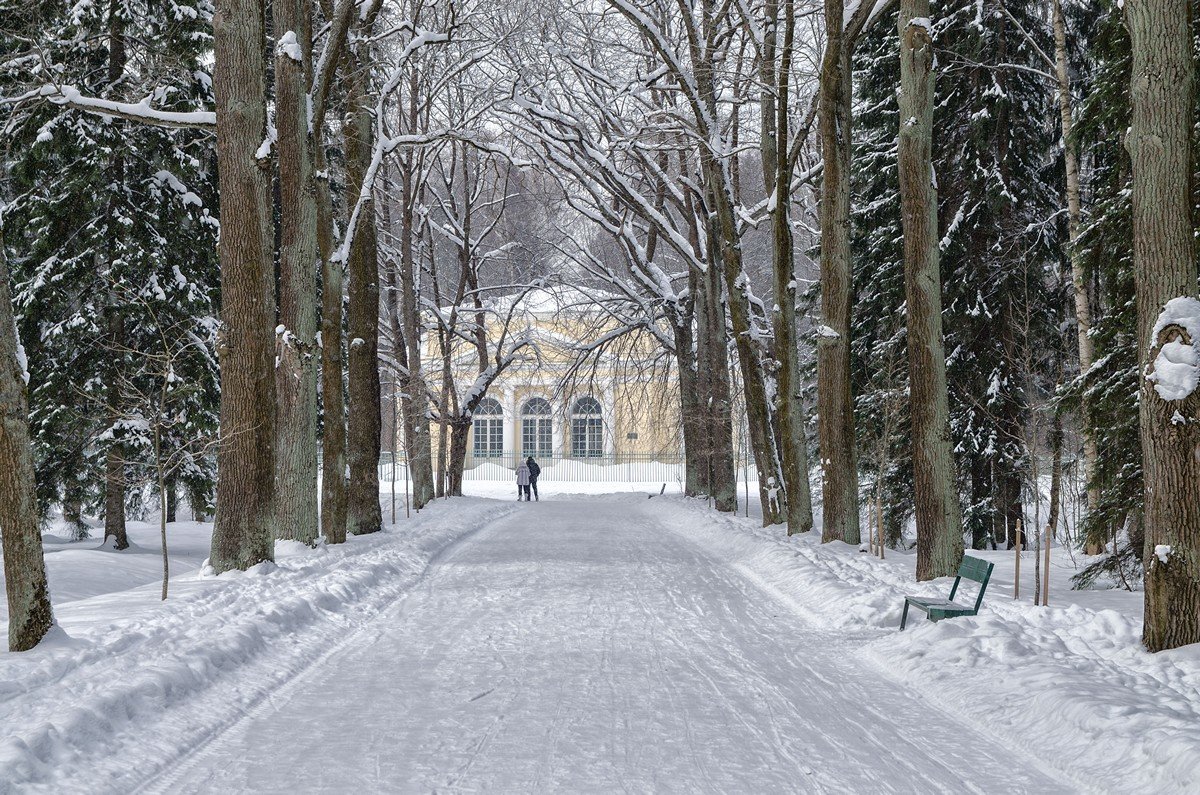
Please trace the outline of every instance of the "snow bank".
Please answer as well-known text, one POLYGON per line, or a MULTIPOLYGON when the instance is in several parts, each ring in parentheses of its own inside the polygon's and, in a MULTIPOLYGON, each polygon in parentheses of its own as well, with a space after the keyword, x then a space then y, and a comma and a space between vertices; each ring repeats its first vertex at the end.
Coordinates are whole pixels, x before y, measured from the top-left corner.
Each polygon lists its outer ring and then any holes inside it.
POLYGON ((281 545, 276 562, 216 577, 184 576, 173 582, 172 599, 158 603, 156 584, 76 602, 56 610, 60 625, 37 649, 21 654, 0 654, 0 722, 6 733, 0 744, 0 793, 34 786, 51 791, 128 791, 190 752, 279 688, 355 637, 380 611, 412 589, 432 559, 454 542, 517 507, 513 504, 459 498, 451 503, 439 503, 391 531, 352 539, 345 545, 297 550, 295 545, 281 545))
MULTIPOLYGON (((841 543, 822 545, 816 532, 787 539, 778 528, 764 529, 747 520, 715 515, 693 502, 669 497, 652 506, 666 526, 737 568, 811 621, 861 638, 861 658, 962 720, 1025 750, 1091 791, 1194 792, 1200 777, 1200 645, 1152 656, 1141 648, 1141 594, 1072 592, 1073 605, 1064 598, 1066 571, 1055 572, 1064 583, 1052 592, 1048 609, 1012 600, 1011 575, 994 574, 980 616, 930 623, 917 613, 904 633, 897 632, 904 594, 947 595, 951 579, 916 584, 911 555, 898 554, 882 561, 841 543), (1083 604, 1119 605, 1119 610, 1083 604)), ((991 560, 1013 553, 972 553, 991 560)))

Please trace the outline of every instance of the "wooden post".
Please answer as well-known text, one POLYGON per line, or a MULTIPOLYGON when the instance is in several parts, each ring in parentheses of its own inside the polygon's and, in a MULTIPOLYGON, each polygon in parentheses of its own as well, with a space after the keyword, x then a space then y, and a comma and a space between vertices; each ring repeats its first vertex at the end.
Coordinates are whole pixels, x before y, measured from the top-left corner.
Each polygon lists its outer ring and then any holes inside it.
POLYGON ((1017 520, 1015 532, 1015 542, 1014 547, 1016 556, 1015 559, 1015 566, 1013 600, 1019 599, 1020 570, 1021 556, 1021 520, 1017 520))

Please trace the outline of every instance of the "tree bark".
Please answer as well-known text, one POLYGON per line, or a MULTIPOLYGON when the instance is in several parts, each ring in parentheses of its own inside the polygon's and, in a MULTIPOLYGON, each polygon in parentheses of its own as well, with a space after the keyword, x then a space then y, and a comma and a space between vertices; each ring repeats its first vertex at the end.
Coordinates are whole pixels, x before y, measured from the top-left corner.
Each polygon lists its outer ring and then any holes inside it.
POLYGON ((856 445, 850 375, 850 333, 852 284, 850 262, 850 193, 849 174, 851 154, 851 47, 843 32, 844 0, 825 0, 826 46, 821 72, 818 103, 822 158, 820 271, 822 327, 817 339, 818 367, 818 434, 823 475, 823 542, 838 540, 855 545, 861 543, 856 445))
MULTIPOLYGON (((1053 17, 1059 107, 1061 118, 1066 178, 1066 192, 1068 208, 1068 241, 1077 335, 1077 343, 1080 373, 1085 379, 1094 361, 1094 347, 1090 336, 1091 318, 1086 276, 1081 255, 1077 248, 1081 224, 1081 207, 1078 153, 1073 138, 1073 104, 1066 39, 1066 32, 1061 0, 1054 0, 1053 17)), ((1083 443, 1083 461, 1088 510, 1095 510, 1100 501, 1100 490, 1095 478, 1098 449, 1090 412, 1090 403, 1085 387, 1080 400, 1080 408, 1083 443)), ((1085 552, 1090 555, 1100 554, 1104 548, 1094 540, 1088 539, 1085 552)))
POLYGON ((333 213, 324 147, 318 145, 313 153, 317 177, 318 203, 317 235, 322 274, 321 297, 321 395, 323 412, 321 470, 321 531, 327 543, 343 543, 347 534, 346 433, 346 415, 343 379, 343 342, 342 338, 343 290, 343 273, 341 263, 334 260, 333 213))
POLYGON ((407 448, 413 492, 413 505, 419 510, 435 497, 430 432, 428 418, 428 396, 423 374, 421 343, 422 338, 418 302, 417 266, 412 245, 415 234, 414 210, 416 169, 407 154, 402 167, 402 216, 400 272, 401 290, 400 305, 407 374, 404 386, 405 391, 406 431, 409 436, 407 448))
POLYGON ((309 85, 311 78, 311 6, 301 0, 272 0, 274 33, 279 41, 274 51, 275 105, 280 198, 279 317, 282 332, 277 335, 276 391, 278 410, 276 449, 276 531, 279 537, 314 545, 318 535, 317 438, 316 264, 317 199, 312 157, 313 139, 309 124, 309 85))
POLYGON ((256 156, 266 132, 263 0, 220 0, 214 19, 214 90, 216 101, 220 204, 222 224, 219 248, 223 326, 218 343, 221 368, 219 471, 216 498, 216 513, 210 562, 217 572, 248 567, 273 558, 274 520, 274 461, 275 417, 273 236, 268 171, 256 156))
MULTIPOLYGON (((116 284, 122 276, 114 270, 120 257, 117 251, 118 216, 125 177, 124 151, 119 147, 114 150, 108 165, 109 199, 106 209, 106 222, 109 238, 106 242, 108 278, 111 282, 107 312, 108 356, 106 395, 112 437, 105 452, 105 542, 112 536, 114 549, 121 550, 128 548, 125 509, 125 448, 120 439, 123 433, 116 428, 122 417, 122 394, 123 364, 126 360, 123 302, 116 294, 116 284)), ((108 8, 109 42, 106 79, 109 86, 117 86, 123 75, 127 60, 124 36, 125 21, 120 4, 115 0, 110 0, 108 8)), ((120 130, 123 122, 116 120, 112 123, 120 130)))
MULTIPOLYGON (((357 535, 376 532, 382 529, 382 515, 379 499, 378 465, 381 449, 381 429, 380 378, 378 359, 379 291, 375 211, 373 202, 364 207, 348 258, 349 400, 348 445, 349 478, 347 532, 357 535)), ((363 41, 350 48, 352 64, 348 90, 345 126, 348 196, 359 196, 373 155, 373 112, 369 91, 369 44, 363 41)))
POLYGON ((26 364, 17 334, 3 236, 3 207, 0 205, 0 473, 0 519, 8 613, 8 646, 10 651, 25 651, 37 645, 54 623, 49 593, 38 521, 33 455, 28 423, 27 376, 26 364))
POLYGON ((761 151, 764 173, 764 184, 773 194, 770 212, 772 239, 773 286, 775 297, 773 320, 776 392, 774 410, 778 433, 780 461, 786 494, 788 534, 807 532, 813 525, 803 402, 800 397, 800 367, 796 336, 796 285, 791 217, 791 163, 789 157, 788 104, 795 21, 793 2, 782 2, 783 39, 779 40, 780 3, 774 0, 767 5, 768 31, 765 40, 761 71, 764 87, 761 112, 762 120, 761 151))
MULTIPOLYGON (((1193 165, 1191 143, 1195 71, 1190 6, 1187 0, 1126 0, 1125 11, 1132 47, 1131 123, 1127 141, 1132 163, 1133 249, 1142 372, 1150 376, 1160 347, 1172 341, 1197 345, 1184 325, 1171 324, 1159 330, 1155 327, 1166 302, 1179 297, 1196 298, 1197 280, 1191 198, 1193 165)), ((1200 642, 1200 454, 1200 396, 1193 391, 1181 400, 1164 400, 1148 377, 1141 380, 1139 419, 1145 486, 1145 613, 1143 643, 1152 652, 1200 642)))
POLYGON ((447 484, 446 493, 450 496, 462 496, 462 485, 464 477, 465 459, 468 447, 468 435, 472 425, 470 420, 456 419, 451 423, 447 472, 447 484))
POLYGON ((931 157, 934 99, 934 52, 930 28, 929 0, 901 0, 899 20, 901 76, 898 165, 904 239, 905 286, 907 307, 915 513, 917 529, 917 580, 926 580, 955 573, 963 555, 960 508, 954 486, 954 468, 949 427, 947 386, 941 315, 941 294, 937 224, 937 194, 933 179, 931 157))

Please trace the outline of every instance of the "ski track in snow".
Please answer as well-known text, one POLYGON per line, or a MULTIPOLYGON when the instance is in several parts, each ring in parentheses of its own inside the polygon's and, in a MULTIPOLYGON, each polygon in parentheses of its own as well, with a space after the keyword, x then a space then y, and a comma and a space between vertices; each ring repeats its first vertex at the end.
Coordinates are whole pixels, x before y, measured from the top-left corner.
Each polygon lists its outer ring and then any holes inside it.
POLYGON ((855 637, 811 623, 735 569, 664 527, 641 496, 531 504, 487 526, 438 557, 408 596, 384 609, 316 662, 143 789, 148 792, 672 792, 1064 792, 1072 789, 1023 755, 949 716, 860 661, 855 637))

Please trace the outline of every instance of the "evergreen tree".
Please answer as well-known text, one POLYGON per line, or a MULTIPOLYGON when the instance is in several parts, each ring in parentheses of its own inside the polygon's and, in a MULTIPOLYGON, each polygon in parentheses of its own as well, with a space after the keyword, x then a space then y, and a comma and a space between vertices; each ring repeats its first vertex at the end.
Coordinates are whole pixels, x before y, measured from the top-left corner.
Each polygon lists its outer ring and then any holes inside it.
MULTIPOLYGON (((1054 383, 1046 359, 1058 348, 1059 248, 1052 131, 1047 125, 1053 96, 1036 70, 1044 66, 1025 34, 1035 36, 1045 52, 1051 39, 1035 3, 1004 5, 1021 24, 1022 33, 995 1, 947 0, 933 3, 934 40, 939 52, 933 154, 939 193, 939 230, 952 431, 963 505, 964 530, 977 548, 992 538, 1013 537, 1029 469, 1030 404, 1047 397, 1054 383)), ((892 411, 905 412, 906 394, 899 202, 895 172, 897 37, 893 16, 874 26, 857 50, 855 249, 856 318, 854 346, 856 389, 866 477, 872 478, 884 460, 885 521, 893 540, 898 537, 908 510, 911 452, 906 449, 905 418, 890 419, 892 411), (881 440, 885 424, 891 438, 881 440)))
MULTIPOLYGON (((216 435, 215 296, 215 178, 210 137, 201 133, 133 124, 40 102, 18 106, 9 125, 13 210, 7 245, 13 267, 21 335, 30 357, 32 426, 37 448, 39 495, 43 512, 60 501, 68 518, 76 518, 81 502, 96 506, 109 490, 106 513, 140 501, 140 490, 127 487, 144 481, 151 442, 144 396, 155 392, 149 382, 161 376, 151 356, 161 349, 164 333, 182 340, 172 376, 189 387, 179 393, 185 422, 173 424, 166 445, 182 463, 181 476, 194 502, 202 507, 213 480, 213 466, 196 442, 216 435)), ((211 102, 211 81, 201 65, 211 47, 212 6, 208 0, 113 0, 64 8, 49 3, 38 15, 36 58, 0 76, 6 96, 51 82, 103 98, 136 102, 149 97, 158 108, 190 111, 211 102)))

